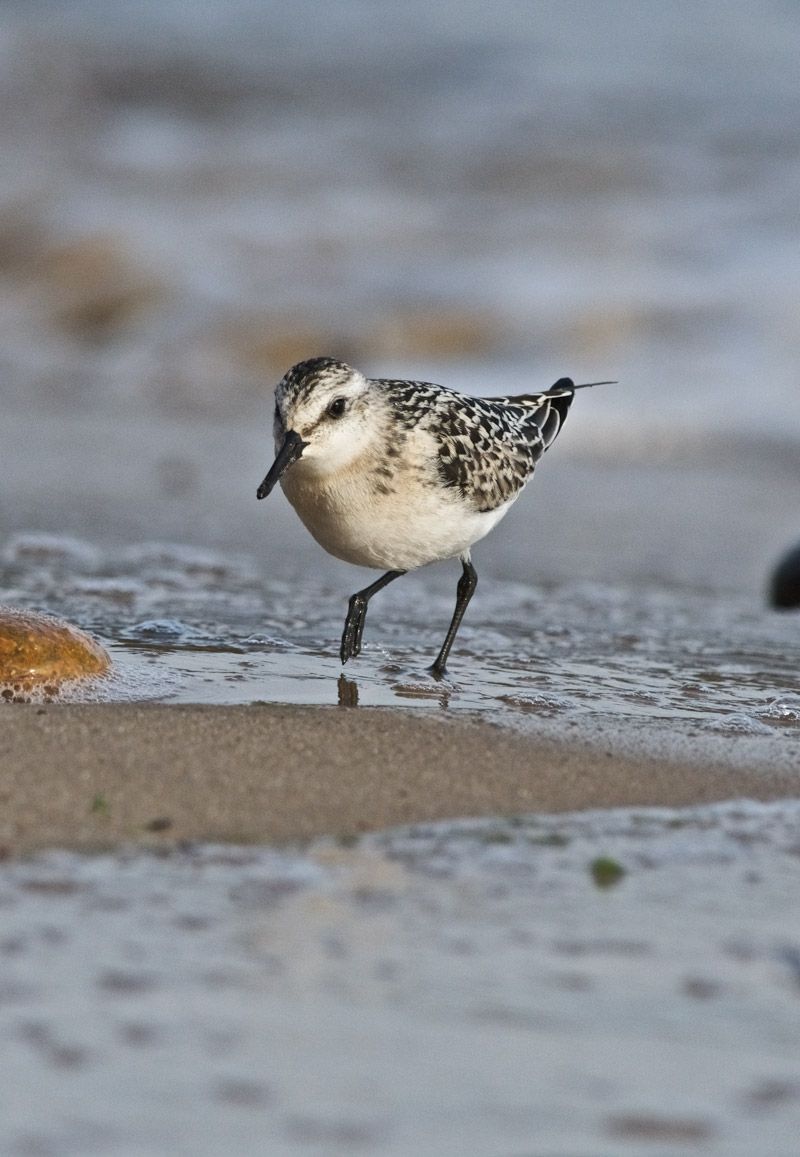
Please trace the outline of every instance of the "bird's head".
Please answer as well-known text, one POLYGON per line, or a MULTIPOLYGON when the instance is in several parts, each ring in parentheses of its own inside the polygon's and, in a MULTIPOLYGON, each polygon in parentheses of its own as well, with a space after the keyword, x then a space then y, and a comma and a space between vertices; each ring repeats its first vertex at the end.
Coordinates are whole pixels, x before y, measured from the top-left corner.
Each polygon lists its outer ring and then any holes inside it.
POLYGON ((257 492, 258 499, 266 497, 285 472, 302 457, 305 467, 321 474, 331 473, 341 469, 360 452, 369 434, 367 416, 370 400, 370 383, 360 372, 337 360, 326 357, 318 357, 298 363, 290 369, 276 387, 273 431, 277 457, 257 492))

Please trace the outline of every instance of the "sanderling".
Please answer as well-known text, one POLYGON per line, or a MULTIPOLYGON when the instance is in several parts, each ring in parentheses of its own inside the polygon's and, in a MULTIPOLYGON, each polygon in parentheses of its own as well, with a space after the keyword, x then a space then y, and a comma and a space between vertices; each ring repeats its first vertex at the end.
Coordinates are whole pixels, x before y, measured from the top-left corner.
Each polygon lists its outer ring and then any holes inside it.
POLYGON ((330 554, 353 564, 387 571, 380 578, 351 597, 339 651, 342 663, 359 654, 368 603, 373 595, 410 569, 456 557, 463 563, 455 610, 443 644, 430 672, 439 679, 445 674, 447 658, 467 606, 477 586, 477 574, 470 560, 470 548, 501 520, 533 474, 535 465, 556 438, 570 408, 575 390, 600 383, 577 385, 565 377, 540 394, 478 399, 429 382, 367 378, 343 362, 319 356, 293 366, 276 387, 274 421, 276 459, 256 493, 259 500, 267 496, 278 482, 308 531, 330 554))

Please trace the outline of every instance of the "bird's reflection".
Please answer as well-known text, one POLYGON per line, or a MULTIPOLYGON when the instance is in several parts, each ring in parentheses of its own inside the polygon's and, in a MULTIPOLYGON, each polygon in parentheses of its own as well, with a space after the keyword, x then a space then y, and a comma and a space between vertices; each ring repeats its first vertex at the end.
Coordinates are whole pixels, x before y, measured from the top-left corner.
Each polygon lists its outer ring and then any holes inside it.
POLYGON ((356 681, 348 679, 343 673, 338 678, 337 688, 338 694, 338 705, 342 707, 357 707, 359 703, 359 698, 358 685, 356 681))
MULTIPOLYGON (((434 701, 442 708, 448 708, 451 696, 457 688, 447 680, 432 679, 428 670, 423 673, 417 672, 407 672, 405 678, 391 683, 391 690, 395 698, 403 700, 434 701)), ((359 687, 357 682, 340 673, 337 682, 338 706, 350 708, 359 706, 359 687)))

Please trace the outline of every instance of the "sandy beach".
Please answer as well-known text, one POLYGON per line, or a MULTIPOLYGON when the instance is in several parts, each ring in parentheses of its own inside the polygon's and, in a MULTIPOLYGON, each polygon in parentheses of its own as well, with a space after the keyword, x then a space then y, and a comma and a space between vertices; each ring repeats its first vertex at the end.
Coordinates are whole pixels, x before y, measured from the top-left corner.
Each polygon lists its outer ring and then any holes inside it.
POLYGON ((5 708, 0 719, 0 841, 6 854, 52 847, 92 850, 112 845, 218 841, 287 843, 329 834, 345 838, 397 825, 472 816, 563 812, 598 808, 677 807, 728 799, 775 800, 798 794, 798 770, 791 755, 767 768, 762 760, 714 758, 713 749, 669 758, 626 752, 618 737, 566 740, 514 733, 470 715, 456 720, 378 709, 275 707, 209 707, 99 704, 5 708))

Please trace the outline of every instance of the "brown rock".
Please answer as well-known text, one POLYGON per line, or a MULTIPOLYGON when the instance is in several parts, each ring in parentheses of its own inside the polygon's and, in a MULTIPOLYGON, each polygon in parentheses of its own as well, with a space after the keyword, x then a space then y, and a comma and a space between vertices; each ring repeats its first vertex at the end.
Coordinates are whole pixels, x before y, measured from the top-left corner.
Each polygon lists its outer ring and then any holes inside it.
POLYGON ((107 673, 111 665, 110 657, 102 646, 85 632, 54 616, 0 605, 0 697, 13 700, 40 686, 49 694, 55 694, 62 682, 107 673))

